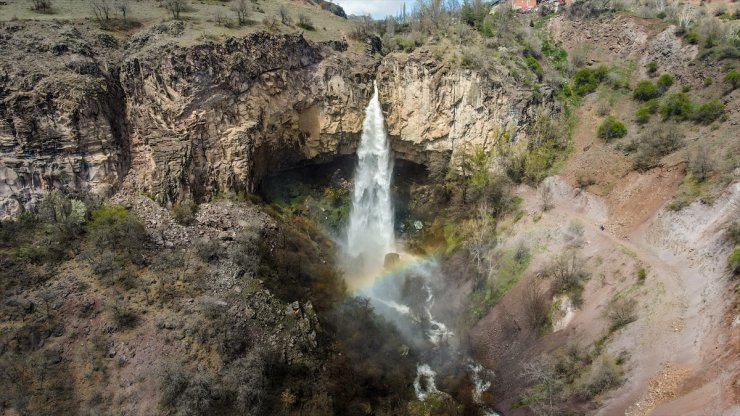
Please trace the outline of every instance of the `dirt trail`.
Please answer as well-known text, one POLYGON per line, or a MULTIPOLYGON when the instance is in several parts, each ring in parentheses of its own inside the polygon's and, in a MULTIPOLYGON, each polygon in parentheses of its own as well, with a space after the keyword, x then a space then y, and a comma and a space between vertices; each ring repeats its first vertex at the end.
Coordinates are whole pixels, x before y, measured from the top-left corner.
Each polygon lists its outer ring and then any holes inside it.
MULTIPOLYGON (((675 414, 657 410, 662 402, 669 402, 707 384, 718 384, 718 380, 736 376, 740 366, 730 350, 726 361, 716 351, 722 351, 730 328, 723 327, 723 320, 731 302, 723 295, 727 289, 723 266, 728 250, 722 246, 722 227, 729 219, 736 218, 740 210, 740 184, 731 187, 727 194, 711 207, 697 203, 679 213, 665 213, 660 211, 629 234, 615 233, 600 228, 608 219, 604 203, 596 196, 570 188, 561 178, 548 178, 555 193, 552 215, 564 222, 578 218, 585 226, 587 235, 591 235, 588 250, 594 252, 619 248, 633 254, 648 272, 648 279, 636 296, 640 302, 639 320, 617 333, 608 348, 612 351, 626 350, 631 354, 626 383, 611 395, 598 415, 620 415, 675 414), (703 372, 704 378, 693 386, 688 385, 692 374, 703 372), (716 370, 706 374, 710 367, 716 370)), ((736 398, 719 388, 706 393, 709 399, 682 404, 679 414, 729 414, 722 411, 735 403, 736 398)), ((570 326, 594 326, 596 308, 584 307, 584 311, 578 311, 570 326)), ((586 299, 588 304, 603 305, 607 299, 586 299)))

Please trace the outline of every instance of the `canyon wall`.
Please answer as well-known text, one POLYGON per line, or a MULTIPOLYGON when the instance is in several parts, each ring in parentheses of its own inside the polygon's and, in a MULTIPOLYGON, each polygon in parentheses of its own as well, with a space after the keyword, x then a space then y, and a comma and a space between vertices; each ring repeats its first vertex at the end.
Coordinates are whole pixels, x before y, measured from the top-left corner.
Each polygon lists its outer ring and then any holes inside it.
POLYGON ((388 130, 395 152, 406 159, 429 165, 436 165, 441 154, 448 156, 463 144, 469 148, 475 145, 486 147, 495 140, 496 136, 508 128, 516 132, 512 140, 520 138, 524 127, 535 115, 537 106, 553 97, 547 95, 537 96, 524 86, 490 72, 457 67, 434 59, 425 50, 410 55, 394 54, 386 56, 379 66, 378 77, 388 130))
POLYGON ((485 145, 506 126, 520 130, 532 116, 539 99, 510 80, 436 61, 423 51, 381 56, 375 41, 362 48, 344 41, 310 42, 300 34, 273 34, 262 32, 218 42, 205 41, 181 42, 185 30, 181 22, 169 22, 141 31, 123 42, 80 25, 13 23, 1 29, 0 45, 9 52, 14 65, 5 64, 0 71, 0 212, 5 217, 31 207, 45 191, 58 188, 72 194, 106 197, 121 188, 148 195, 164 205, 187 199, 204 200, 217 192, 254 191, 265 174, 306 164, 327 161, 337 155, 355 152, 366 106, 377 78, 393 150, 398 157, 444 170, 458 141, 485 145))

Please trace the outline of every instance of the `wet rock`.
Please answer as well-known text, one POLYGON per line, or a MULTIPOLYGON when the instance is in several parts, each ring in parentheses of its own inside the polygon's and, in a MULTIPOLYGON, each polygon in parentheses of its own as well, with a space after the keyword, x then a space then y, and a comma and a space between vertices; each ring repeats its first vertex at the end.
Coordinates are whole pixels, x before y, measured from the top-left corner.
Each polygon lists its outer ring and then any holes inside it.
POLYGON ((384 262, 384 268, 389 269, 393 267, 399 263, 400 261, 400 255, 397 253, 389 253, 385 255, 384 262))

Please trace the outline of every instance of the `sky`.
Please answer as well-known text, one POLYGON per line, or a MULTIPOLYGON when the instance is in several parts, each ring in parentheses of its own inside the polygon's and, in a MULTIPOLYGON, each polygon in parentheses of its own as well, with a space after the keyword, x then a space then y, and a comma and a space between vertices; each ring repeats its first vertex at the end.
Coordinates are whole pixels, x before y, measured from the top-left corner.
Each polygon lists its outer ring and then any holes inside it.
POLYGON ((369 14, 374 18, 383 18, 389 15, 397 15, 405 1, 407 5, 407 10, 410 12, 413 7, 413 0, 330 0, 343 7, 345 11, 349 16, 350 14, 361 15, 369 14))

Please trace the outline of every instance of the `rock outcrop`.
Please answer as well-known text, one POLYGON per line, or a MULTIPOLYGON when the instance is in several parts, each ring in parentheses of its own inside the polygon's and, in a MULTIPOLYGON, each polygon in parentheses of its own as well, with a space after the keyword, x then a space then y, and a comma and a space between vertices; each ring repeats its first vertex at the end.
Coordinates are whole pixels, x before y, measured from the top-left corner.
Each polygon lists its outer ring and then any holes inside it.
POLYGON ((222 44, 204 44, 186 48, 176 47, 155 49, 128 57, 122 69, 122 86, 129 99, 129 117, 133 126, 134 158, 145 168, 137 170, 140 189, 150 192, 160 202, 169 202, 188 197, 199 199, 218 191, 252 191, 264 174, 354 150, 361 127, 364 107, 372 88, 372 64, 355 69, 350 58, 341 55, 347 44, 333 43, 324 45, 309 43, 300 34, 284 35, 257 33, 242 39, 231 38, 222 44))
POLYGON ((125 101, 118 79, 118 69, 100 54, 105 48, 105 34, 97 38, 84 35, 74 27, 55 25, 36 25, 15 23, 5 25, 0 32, 0 48, 3 52, 3 63, 0 67, 0 216, 16 214, 25 206, 33 205, 41 194, 50 189, 61 189, 68 193, 81 193, 105 196, 126 172, 128 165, 128 126, 125 115, 125 101), (52 31, 56 36, 46 36, 52 31))
POLYGON ((365 107, 377 78, 394 152, 398 157, 444 170, 457 143, 463 142, 486 145, 504 127, 520 129, 534 113, 533 107, 540 103, 534 94, 492 74, 440 63, 423 50, 408 54, 379 55, 378 47, 350 48, 346 41, 309 42, 300 34, 274 34, 262 32, 218 42, 181 42, 183 22, 169 22, 141 31, 122 44, 114 38, 91 29, 57 25, 15 24, 5 26, 0 43, 18 62, 4 67, 0 81, 0 206, 4 217, 34 205, 39 195, 55 187, 74 194, 91 194, 106 197, 121 187, 147 195, 166 205, 183 199, 204 200, 215 193, 229 191, 254 191, 265 174, 354 152, 361 130, 365 107))
POLYGON ((506 127, 519 132, 534 117, 536 106, 542 103, 542 98, 538 98, 530 91, 488 72, 456 67, 435 60, 422 50, 411 55, 390 55, 383 60, 378 70, 381 101, 384 107, 388 129, 394 151, 405 159, 428 165, 446 164, 450 154, 462 143, 485 146, 492 143, 506 127))

